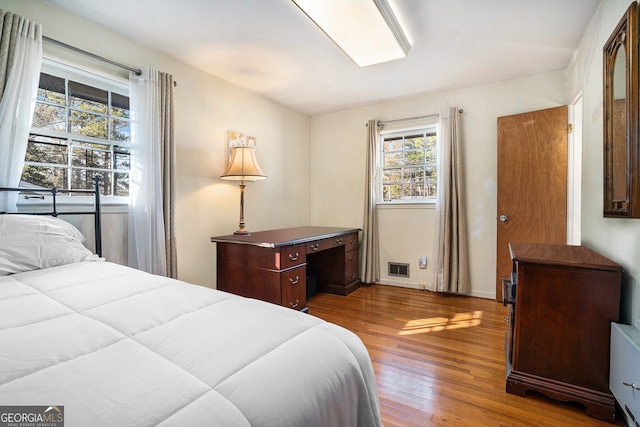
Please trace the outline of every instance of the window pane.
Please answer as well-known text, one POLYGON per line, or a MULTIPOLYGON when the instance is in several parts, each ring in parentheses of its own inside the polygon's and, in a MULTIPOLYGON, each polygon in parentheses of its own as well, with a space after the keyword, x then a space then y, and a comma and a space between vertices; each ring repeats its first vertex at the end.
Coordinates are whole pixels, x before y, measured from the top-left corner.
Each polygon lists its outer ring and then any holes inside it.
POLYGON ((400 169, 391 169, 383 171, 383 176, 382 178, 384 183, 393 183, 400 182, 402 179, 402 170, 400 169))
POLYGON ((104 90, 81 84, 73 81, 69 81, 69 85, 70 105, 73 107, 89 111, 103 113, 107 114, 108 110, 107 108, 108 102, 108 92, 104 90))
POLYGON ((129 196, 129 173, 114 173, 114 196, 129 196))
POLYGON ((404 198, 410 199, 420 197, 422 197, 422 193, 421 188, 419 185, 405 185, 403 189, 404 193, 403 194, 404 198))
POLYGON ((128 148, 118 147, 120 146, 114 146, 114 169, 125 170, 130 170, 130 152, 128 148))
POLYGON ((384 161, 383 166, 387 167, 392 166, 401 166, 403 163, 402 153, 400 152, 392 152, 390 153, 386 153, 384 154, 383 163, 384 161))
POLYGON ((428 134, 425 140, 426 155, 426 159, 425 159, 427 163, 437 163, 437 139, 435 134, 428 134))
POLYGON ((406 150, 411 150, 422 149, 424 145, 424 138, 420 135, 416 135, 418 136, 410 136, 406 137, 404 146, 406 150))
POLYGON ((427 167, 425 173, 425 178, 426 182, 425 182, 427 197, 435 197, 437 193, 437 171, 435 167, 427 167))
POLYGON ((424 180, 424 172, 422 168, 407 168, 406 170, 405 168, 403 175, 403 179, 404 181, 409 183, 418 182, 423 182, 424 180))
POLYGON ((70 132, 73 133, 88 136, 104 139, 108 139, 107 126, 107 117, 85 112, 77 111, 70 111, 69 122, 70 132))
MULTIPOLYGON (((94 188, 93 176, 98 172, 91 170, 74 168, 71 172, 71 189, 88 189, 93 190, 94 188)), ((100 181, 101 191, 101 195, 111 195, 111 190, 110 173, 101 173, 103 179, 100 181)))
POLYGON ((54 188, 64 189, 68 188, 67 185, 66 170, 62 168, 25 165, 21 180, 32 185, 43 188, 49 188, 56 187, 54 188))
POLYGON ((401 151, 402 149, 402 142, 403 142, 401 137, 397 137, 399 138, 385 138, 383 142, 383 148, 384 152, 395 151, 401 151))
POLYGON ((37 97, 38 101, 46 101, 62 105, 66 105, 65 79, 43 73, 40 76, 39 87, 37 97))
POLYGON ((111 164, 111 154, 109 150, 108 146, 99 144, 79 143, 74 143, 72 158, 72 165, 93 168, 110 168, 111 164))
POLYGON ((420 150, 421 151, 406 151, 405 153, 404 164, 407 165, 420 165, 425 163, 425 156, 424 151, 420 150))
POLYGON ((402 185, 398 184, 384 184, 383 187, 383 196, 384 200, 389 200, 400 199, 402 196, 402 185))
POLYGON ((63 139, 49 137, 31 134, 29 138, 26 152, 25 161, 29 162, 46 163, 52 163, 64 165, 68 164, 68 150, 67 141, 63 139))
POLYGON ((115 93, 112 93, 111 110, 111 115, 122 118, 130 118, 129 103, 129 97, 115 93))
POLYGON ((112 119, 111 124, 111 140, 116 141, 130 142, 130 122, 128 121, 116 119, 112 119))
POLYGON ((436 147, 435 147, 427 149, 425 155, 425 163, 430 164, 435 164, 437 161, 437 151, 436 147))
POLYGON ((37 128, 48 129, 56 131, 64 132, 66 131, 65 108, 45 104, 37 102, 35 106, 32 127, 37 128))
MULTIPOLYGON (((102 180, 100 181, 101 195, 112 195, 111 174, 106 172, 101 172, 102 180)), ((94 171, 87 171, 90 177, 93 183, 93 176, 97 173, 94 171)))

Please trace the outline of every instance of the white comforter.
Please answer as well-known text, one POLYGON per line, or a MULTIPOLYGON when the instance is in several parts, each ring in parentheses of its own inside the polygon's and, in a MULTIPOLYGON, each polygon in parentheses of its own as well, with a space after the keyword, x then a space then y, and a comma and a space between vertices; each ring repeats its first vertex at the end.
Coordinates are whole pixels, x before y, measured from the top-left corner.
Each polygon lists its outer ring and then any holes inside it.
POLYGON ((375 378, 366 348, 353 333, 312 316, 269 304, 149 274, 107 262, 82 262, 57 267, 0 277, 0 405, 64 405, 65 426, 131 426, 135 425, 216 426, 381 426, 375 378))

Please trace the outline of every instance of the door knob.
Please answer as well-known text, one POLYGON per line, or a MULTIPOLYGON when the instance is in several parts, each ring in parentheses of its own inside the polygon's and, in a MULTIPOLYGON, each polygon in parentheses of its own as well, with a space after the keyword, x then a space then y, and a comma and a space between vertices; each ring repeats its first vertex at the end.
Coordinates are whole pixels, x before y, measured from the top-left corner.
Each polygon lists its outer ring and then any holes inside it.
POLYGON ((507 217, 507 216, 503 214, 504 215, 500 215, 499 220, 502 222, 506 222, 508 218, 507 217))

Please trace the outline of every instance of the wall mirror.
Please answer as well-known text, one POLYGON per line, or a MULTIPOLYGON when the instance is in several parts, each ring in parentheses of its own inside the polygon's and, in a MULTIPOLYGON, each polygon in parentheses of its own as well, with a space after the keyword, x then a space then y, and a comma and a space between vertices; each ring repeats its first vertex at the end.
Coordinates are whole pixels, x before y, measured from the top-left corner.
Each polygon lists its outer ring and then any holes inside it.
POLYGON ((604 90, 604 217, 640 217, 640 157, 638 151, 638 6, 634 1, 625 13, 603 48, 604 72, 603 78, 604 90))

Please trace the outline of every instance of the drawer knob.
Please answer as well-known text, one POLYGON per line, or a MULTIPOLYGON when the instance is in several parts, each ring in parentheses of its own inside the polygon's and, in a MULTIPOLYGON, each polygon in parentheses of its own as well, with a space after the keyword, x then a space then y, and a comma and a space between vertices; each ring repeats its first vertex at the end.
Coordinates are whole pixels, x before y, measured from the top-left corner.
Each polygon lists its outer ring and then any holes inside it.
POLYGON ((350 243, 352 246, 356 244, 357 242, 357 240, 353 239, 355 240, 351 240, 350 243))
POLYGON ((356 273, 352 273, 350 278, 353 279, 357 278, 356 277, 356 273))
POLYGON ((294 304, 294 302, 290 302, 289 304, 290 308, 296 308, 299 304, 300 300, 298 299, 297 298, 294 304))
POLYGON ((623 382, 623 385, 629 387, 631 387, 632 389, 639 390, 640 392, 640 386, 635 384, 636 383, 631 383, 623 382))
POLYGON ((319 248, 319 244, 311 244, 310 246, 313 251, 317 251, 319 248))
POLYGON ((344 241, 343 238, 338 238, 337 240, 336 238, 336 242, 338 245, 342 245, 344 241))
POLYGON ((354 257, 353 255, 350 259, 351 262, 354 262, 356 259, 355 255, 354 257))
POLYGON ((290 278, 289 279, 289 280, 291 284, 291 285, 295 285, 298 284, 299 280, 299 276, 297 274, 295 278, 296 279, 290 278))
POLYGON ((290 254, 288 255, 290 260, 293 261, 294 261, 298 260, 299 256, 299 254, 297 251, 294 256, 294 254, 290 254))

